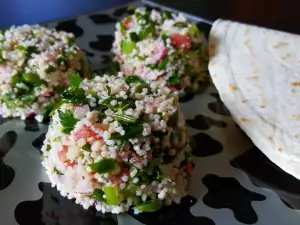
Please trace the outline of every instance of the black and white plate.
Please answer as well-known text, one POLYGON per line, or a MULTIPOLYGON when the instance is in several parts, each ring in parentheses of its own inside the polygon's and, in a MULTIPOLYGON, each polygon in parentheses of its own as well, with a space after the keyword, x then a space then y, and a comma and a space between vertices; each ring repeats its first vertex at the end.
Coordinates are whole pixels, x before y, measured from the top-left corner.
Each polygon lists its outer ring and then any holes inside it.
MULTIPOLYGON (((47 130, 47 125, 29 121, 12 120, 0 119, 0 225, 93 225, 97 224, 108 225, 137 225, 141 224, 160 225, 228 225, 251 224, 264 225, 268 224, 277 225, 300 225, 300 216, 297 210, 287 203, 287 199, 295 200, 299 194, 299 181, 289 177, 270 163, 257 151, 253 150, 253 145, 235 124, 220 99, 215 88, 211 86, 201 95, 188 96, 180 101, 190 129, 190 133, 195 139, 197 147, 193 151, 194 159, 196 166, 192 174, 189 189, 189 195, 182 200, 182 204, 166 207, 155 213, 145 213, 137 215, 131 213, 119 215, 103 214, 92 209, 86 210, 60 195, 50 184, 41 165, 40 156, 40 149, 47 130), (253 179, 253 183, 242 169, 247 171, 253 179), (274 188, 280 191, 280 196, 270 189, 274 188), (282 198, 289 193, 292 193, 286 198, 282 198)), ((116 22, 126 14, 127 5, 116 8, 81 16, 66 21, 49 23, 45 26, 73 32, 76 36, 78 44, 84 49, 94 68, 99 69, 103 68, 109 60, 114 31, 116 22)), ((210 27, 206 22, 192 17, 208 33, 210 27)), ((136 1, 135 5, 141 4, 136 1)))

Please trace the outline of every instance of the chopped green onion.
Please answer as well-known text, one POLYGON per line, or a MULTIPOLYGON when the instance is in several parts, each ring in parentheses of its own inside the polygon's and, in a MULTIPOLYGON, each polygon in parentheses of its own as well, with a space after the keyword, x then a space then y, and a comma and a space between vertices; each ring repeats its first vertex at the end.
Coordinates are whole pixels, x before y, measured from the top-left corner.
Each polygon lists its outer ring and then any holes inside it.
POLYGON ((72 111, 69 109, 68 108, 65 112, 58 110, 58 113, 61 124, 63 126, 62 131, 62 132, 66 134, 70 134, 73 129, 74 129, 76 124, 79 120, 73 117, 72 111))
POLYGON ((151 200, 136 206, 135 207, 138 211, 143 212, 153 212, 157 211, 161 208, 163 204, 162 200, 156 199, 155 200, 151 200))
POLYGON ((51 149, 51 146, 48 144, 46 148, 46 150, 48 153, 51 149))
POLYGON ((95 163, 89 164, 89 167, 94 171, 100 174, 102 174, 112 172, 119 170, 119 168, 115 159, 103 159, 100 161, 95 163))
POLYGON ((71 73, 70 74, 70 83, 71 87, 73 87, 78 88, 80 85, 83 79, 81 77, 79 73, 75 73, 73 72, 71 73))
POLYGON ((63 173, 59 171, 55 166, 53 169, 54 173, 56 173, 58 175, 65 175, 63 173))
POLYGON ((137 76, 133 75, 131 76, 127 76, 125 77, 125 81, 127 84, 134 83, 145 83, 145 81, 141 78, 137 76))
POLYGON ((61 137, 57 137, 53 139, 53 142, 61 142, 61 137))
POLYGON ((130 41, 126 40, 128 41, 123 41, 121 44, 121 49, 123 53, 127 55, 131 54, 136 47, 136 44, 134 42, 130 41))
POLYGON ((139 37, 136 32, 132 32, 129 34, 131 41, 136 42, 137 42, 139 41, 139 37))
POLYGON ((62 102, 58 102, 54 104, 51 111, 50 110, 49 116, 53 116, 55 112, 56 109, 61 108, 59 107, 65 103, 62 102))
POLYGON ((103 191, 100 189, 95 189, 91 197, 91 199, 93 199, 100 202, 106 202, 106 199, 102 196, 104 195, 104 191, 103 191))
POLYGON ((107 202, 105 202, 109 205, 119 205, 119 189, 118 191, 117 187, 111 186, 105 186, 104 188, 103 186, 104 194, 105 192, 107 202))
POLYGON ((129 108, 134 107, 135 103, 135 100, 128 98, 129 99, 118 98, 114 96, 108 98, 103 101, 102 102, 103 105, 111 109, 116 110, 123 110, 129 108), (111 101, 112 101, 115 100, 120 104, 114 105, 116 106, 111 105, 111 101), (120 101, 121 103, 121 104, 119 103, 120 101))
POLYGON ((174 27, 183 28, 187 27, 187 24, 183 22, 177 22, 173 24, 174 27))
POLYGON ((11 79, 11 83, 14 87, 17 83, 24 83, 25 82, 23 78, 22 79, 22 75, 21 77, 18 73, 17 75, 14 75, 11 79))
POLYGON ((115 115, 116 120, 117 120, 122 123, 122 122, 127 123, 134 123, 136 122, 136 118, 133 117, 128 115, 118 113, 116 114, 115 115))
POLYGON ((75 41, 73 37, 67 36, 66 39, 69 46, 73 44, 74 44, 75 41))
POLYGON ((91 145, 89 144, 84 144, 86 145, 82 146, 82 149, 88 152, 91 152, 91 145))
POLYGON ((125 27, 124 23, 122 22, 118 23, 120 24, 120 29, 122 34, 124 35, 126 30, 125 27))
POLYGON ((171 76, 167 82, 168 84, 173 85, 180 84, 180 79, 178 73, 179 72, 174 72, 172 76, 171 76))

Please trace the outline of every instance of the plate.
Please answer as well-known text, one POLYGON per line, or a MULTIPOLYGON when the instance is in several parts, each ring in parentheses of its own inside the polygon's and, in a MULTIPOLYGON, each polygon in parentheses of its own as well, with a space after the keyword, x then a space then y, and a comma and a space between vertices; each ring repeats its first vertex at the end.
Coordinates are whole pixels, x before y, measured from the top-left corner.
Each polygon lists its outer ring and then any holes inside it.
MULTIPOLYGON (((258 186, 239 167, 248 171, 247 166, 252 168, 256 166, 250 160, 247 165, 241 158, 254 146, 236 125, 220 99, 214 86, 209 86, 204 93, 197 95, 190 95, 181 99, 181 107, 186 117, 190 133, 195 139, 196 147, 193 151, 194 160, 196 165, 190 180, 188 196, 182 199, 182 204, 165 207, 156 213, 144 213, 136 215, 132 212, 119 215, 103 214, 92 209, 86 210, 72 201, 62 197, 50 184, 41 165, 40 155, 40 149, 47 130, 47 124, 39 124, 31 120, 21 121, 16 119, 12 120, 0 119, 0 225, 75 225, 92 225, 96 224, 115 225, 138 225, 142 224, 171 225, 228 225, 251 224, 264 225, 268 224, 277 225, 295 225, 300 223, 300 215, 280 198, 274 191, 258 186)), ((127 4, 116 8, 77 17, 69 20, 49 23, 44 26, 75 33, 78 43, 85 51, 94 68, 101 70, 109 60, 111 47, 116 22, 126 14, 127 4)), ((208 31, 210 25, 198 18, 192 17, 194 21, 208 31)), ((272 171, 265 171, 272 178, 272 171)), ((133 5, 140 5, 138 1, 133 5)))

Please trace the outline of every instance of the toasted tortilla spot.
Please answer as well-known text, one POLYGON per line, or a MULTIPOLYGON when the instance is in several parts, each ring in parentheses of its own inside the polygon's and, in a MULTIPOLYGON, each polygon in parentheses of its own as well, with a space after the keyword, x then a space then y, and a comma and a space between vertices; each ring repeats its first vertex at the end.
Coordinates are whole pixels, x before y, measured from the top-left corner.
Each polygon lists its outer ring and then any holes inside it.
POLYGON ((274 48, 279 48, 284 47, 290 44, 287 42, 279 42, 272 47, 274 48))
POLYGON ((291 82, 292 86, 296 87, 300 87, 300 82, 292 82, 292 84, 291 82))
POLYGON ((300 138, 300 134, 297 134, 293 136, 296 138, 300 138))
POLYGON ((213 62, 209 62, 211 63, 209 64, 211 67, 216 65, 216 62, 215 61, 211 61, 213 62))
POLYGON ((244 34, 246 37, 248 35, 249 31, 248 27, 247 29, 246 27, 244 34))
POLYGON ((241 122, 246 123, 246 122, 250 122, 250 120, 248 120, 248 119, 243 117, 242 119, 241 117, 241 122))
POLYGON ((281 152, 283 151, 282 148, 278 148, 278 151, 281 152))
POLYGON ((266 105, 262 104, 259 106, 262 108, 266 108, 266 105))
POLYGON ((232 92, 234 92, 238 90, 237 86, 236 86, 232 84, 230 84, 229 87, 230 88, 232 92))
POLYGON ((300 121, 300 114, 293 114, 292 116, 295 120, 300 121))
POLYGON ((243 102, 241 103, 245 103, 249 101, 245 99, 241 101, 243 102))
POLYGON ((272 137, 270 136, 269 135, 268 139, 270 142, 274 142, 272 137))
POLYGON ((248 80, 253 81, 257 81, 258 80, 258 76, 253 76, 248 78, 250 79, 248 80))

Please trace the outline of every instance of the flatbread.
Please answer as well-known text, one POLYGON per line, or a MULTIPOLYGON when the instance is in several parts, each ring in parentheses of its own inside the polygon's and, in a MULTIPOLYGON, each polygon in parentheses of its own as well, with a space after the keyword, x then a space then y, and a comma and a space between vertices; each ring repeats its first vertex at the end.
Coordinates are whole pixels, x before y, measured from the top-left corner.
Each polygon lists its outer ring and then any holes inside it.
POLYGON ((300 36, 282 32, 234 22, 222 20, 217 20, 212 27, 209 40, 209 53, 210 57, 209 68, 212 80, 219 92, 221 98, 231 113, 234 119, 250 138, 257 147, 272 161, 284 170, 300 180, 300 36))

